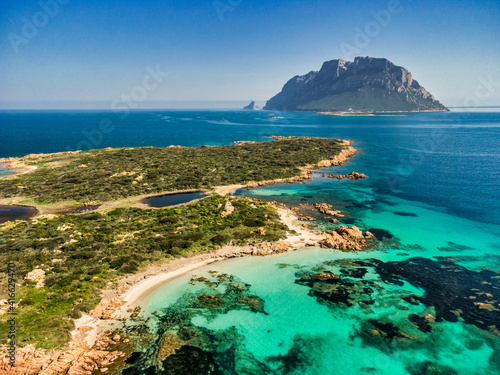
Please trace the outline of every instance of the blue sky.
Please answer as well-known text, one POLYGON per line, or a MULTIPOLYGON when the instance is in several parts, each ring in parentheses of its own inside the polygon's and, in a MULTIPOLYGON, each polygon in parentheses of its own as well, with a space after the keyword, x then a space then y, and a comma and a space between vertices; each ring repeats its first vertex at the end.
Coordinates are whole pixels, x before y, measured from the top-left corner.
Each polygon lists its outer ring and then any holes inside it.
POLYGON ((288 79, 297 74, 319 69, 324 61, 339 58, 348 58, 346 46, 356 47, 355 55, 385 57, 397 64, 406 67, 421 84, 446 105, 461 105, 481 93, 478 105, 500 105, 500 2, 496 0, 470 1, 392 1, 297 0, 293 1, 253 0, 219 0, 217 9, 212 0, 144 0, 140 1, 122 0, 2 0, 0 6, 0 108, 25 108, 40 107, 55 108, 88 107, 110 108, 113 103, 143 84, 149 68, 169 73, 153 89, 149 89, 139 107, 160 106, 179 101, 264 101, 277 93, 288 79), (355 42, 356 30, 367 31, 372 32, 363 45, 355 42), (373 13, 392 15, 382 26, 373 13), (484 81, 490 82, 489 88, 482 88, 484 81), (34 31, 28 28, 34 22, 34 31))

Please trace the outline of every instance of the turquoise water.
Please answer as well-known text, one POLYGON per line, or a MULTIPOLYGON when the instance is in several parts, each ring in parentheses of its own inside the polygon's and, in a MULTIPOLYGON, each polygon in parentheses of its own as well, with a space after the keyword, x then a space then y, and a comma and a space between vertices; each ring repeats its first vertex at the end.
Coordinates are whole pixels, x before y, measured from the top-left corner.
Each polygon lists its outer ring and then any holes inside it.
POLYGON ((6 169, 7 164, 5 163, 0 163, 0 177, 8 176, 12 175, 15 171, 16 170, 12 170, 6 169))
MULTIPOLYGON (((365 254, 346 254, 324 249, 305 249, 297 252, 264 258, 248 258, 233 260, 205 267, 175 280, 159 289, 147 300, 149 313, 159 311, 167 305, 166 301, 186 300, 186 286, 193 275, 209 277, 208 270, 233 274, 251 286, 251 291, 265 301, 265 310, 269 315, 257 314, 250 311, 235 310, 212 317, 203 311, 193 314, 192 322, 195 327, 208 329, 213 332, 229 332, 234 326, 240 337, 233 339, 235 345, 244 345, 244 351, 240 349, 240 367, 235 373, 326 374, 391 374, 426 373, 407 371, 416 368, 420 362, 430 361, 436 365, 450 367, 459 374, 498 374, 498 363, 489 363, 494 350, 474 328, 460 324, 443 322, 436 324, 436 331, 426 335, 416 332, 420 337, 398 350, 397 346, 391 351, 367 345, 358 334, 363 323, 370 319, 386 319, 408 325, 406 316, 424 312, 426 307, 409 305, 409 310, 400 310, 394 296, 401 294, 423 293, 421 289, 406 283, 402 287, 385 289, 375 296, 376 304, 367 309, 355 306, 348 309, 341 307, 330 307, 319 303, 308 294, 308 289, 294 283, 297 269, 306 270, 317 267, 321 262, 349 258, 380 257, 386 259, 397 259, 397 255, 372 252, 365 254), (289 355, 290 367, 286 367, 269 359, 289 355), (256 363, 268 365, 266 370, 258 371, 256 363), (254 369, 245 373, 244 368, 254 369), (294 266, 282 268, 286 264, 294 266)), ((375 275, 369 274, 366 278, 380 282, 375 275)), ((221 373, 233 373, 228 368, 221 373)), ((455 372, 439 372, 449 374, 455 372)), ((337 271, 333 266, 330 270, 337 271)))
MULTIPOLYGON (((500 374, 499 328, 500 270, 500 113, 435 113, 388 117, 336 117, 302 113, 275 113, 284 119, 272 119, 269 112, 144 111, 132 113, 122 121, 117 114, 102 112, 0 112, 2 138, 10 141, 0 145, 0 157, 83 148, 180 144, 187 146, 230 144, 239 140, 267 141, 270 135, 301 135, 351 139, 360 151, 346 166, 320 170, 308 184, 285 184, 240 191, 236 195, 255 197, 267 201, 275 200, 290 205, 328 203, 348 214, 340 223, 367 229, 385 239, 381 248, 354 253, 314 248, 263 258, 244 258, 211 265, 187 274, 157 289, 143 304, 143 317, 150 318, 137 338, 136 354, 120 372, 124 374, 188 373, 257 374, 500 374), (165 342, 164 335, 172 335, 182 342, 173 356, 163 359, 158 350, 165 342), (353 171, 369 175, 365 180, 339 180, 322 177, 322 173, 344 174, 353 171), (116 126, 112 133, 99 135, 92 131, 103 117, 109 117, 116 126), (332 272, 340 277, 329 281, 314 279, 317 272, 332 272), (44 142, 26 142, 31 133, 40 135, 44 142), (424 320, 431 314, 438 321, 424 320)), ((315 224, 322 230, 334 229, 335 225, 318 216, 315 224)))

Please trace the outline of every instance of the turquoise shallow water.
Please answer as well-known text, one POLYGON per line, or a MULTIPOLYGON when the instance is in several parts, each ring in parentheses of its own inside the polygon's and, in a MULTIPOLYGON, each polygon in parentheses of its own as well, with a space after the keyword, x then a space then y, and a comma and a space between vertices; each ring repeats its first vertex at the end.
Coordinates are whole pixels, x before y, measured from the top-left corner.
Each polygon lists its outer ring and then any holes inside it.
MULTIPOLYGON (((247 258, 231 260, 199 269, 160 287, 143 304, 143 317, 150 317, 133 359, 120 372, 127 374, 161 373, 224 374, 500 374, 499 336, 494 334, 499 325, 500 273, 500 113, 454 113, 414 114, 398 117, 335 117, 301 113, 275 113, 284 119, 273 119, 265 112, 170 111, 131 113, 127 119, 119 120, 117 114, 101 112, 0 113, 2 139, 10 139, 9 143, 0 145, 0 157, 21 155, 33 152, 50 152, 87 147, 85 136, 102 117, 110 117, 117 125, 112 134, 103 134, 92 147, 142 146, 179 144, 188 146, 229 144, 238 140, 269 140, 270 135, 302 135, 352 139, 360 152, 346 166, 320 170, 309 183, 276 185, 235 193, 270 201, 279 201, 288 205, 328 203, 348 214, 340 224, 355 225, 385 238, 383 247, 358 253, 348 253, 316 248, 263 258, 247 258), (169 333, 184 342, 171 357, 159 359, 159 350, 169 333), (353 171, 368 174, 366 180, 339 180, 322 177, 322 173, 344 174, 353 171), (38 131, 45 141, 33 146, 22 141, 38 131), (317 272, 332 272, 340 277, 330 280, 314 279, 317 272), (430 314, 439 321, 425 320, 430 314)), ((316 223, 321 230, 333 229, 334 225, 318 216, 316 223)))
MULTIPOLYGON (((408 368, 416 368, 417 364, 426 361, 453 368, 458 374, 496 374, 499 369, 489 361, 494 351, 474 330, 459 324, 443 322, 438 324, 439 330, 424 342, 414 344, 404 350, 385 351, 366 345, 357 335, 362 323, 368 319, 388 319, 395 322, 402 321, 411 313, 419 314, 426 309, 421 306, 410 306, 409 310, 399 311, 389 290, 406 293, 422 293, 421 289, 406 283, 401 287, 387 289, 376 297, 377 303, 368 309, 355 307, 349 309, 331 308, 319 303, 308 294, 308 289, 294 283, 297 268, 310 269, 325 261, 349 258, 377 257, 396 260, 396 255, 372 252, 365 254, 346 254, 324 249, 305 249, 298 252, 273 256, 268 258, 249 258, 233 260, 205 267, 182 277, 158 289, 148 300, 148 312, 161 311, 168 301, 186 298, 186 286, 193 275, 208 276, 208 270, 233 274, 250 285, 253 292, 264 300, 267 316, 248 311, 230 311, 213 318, 195 314, 192 319, 194 326, 206 328, 211 331, 223 332, 233 327, 242 335, 245 348, 251 353, 252 360, 248 360, 248 354, 241 355, 242 367, 253 368, 255 361, 267 363, 273 373, 338 374, 408 374, 408 368), (295 355, 289 368, 273 364, 268 358, 291 355, 295 355), (282 268, 284 263, 295 266, 282 268)), ((370 274, 366 278, 377 280, 376 275, 370 274)))
MULTIPOLYGON (((248 191, 241 191, 238 195, 250 196, 265 200, 277 200, 292 205, 308 202, 328 202, 347 212, 356 225, 364 229, 378 228, 389 232, 396 242, 382 251, 373 250, 360 253, 343 253, 338 251, 315 248, 264 258, 243 258, 205 267, 167 284, 156 291, 146 303, 148 313, 160 310, 171 303, 187 299, 186 294, 198 289, 197 285, 187 286, 192 275, 209 277, 208 271, 216 271, 233 275, 252 287, 250 291, 265 301, 265 310, 269 315, 257 314, 251 311, 233 310, 214 317, 202 310, 192 315, 192 323, 211 332, 226 332, 234 326, 252 360, 248 360, 248 353, 241 354, 240 360, 243 367, 255 368, 255 361, 270 366, 263 373, 298 374, 367 374, 424 374, 428 373, 465 374, 500 374, 497 341, 485 339, 480 330, 470 324, 452 323, 444 320, 436 324, 431 333, 411 332, 421 338, 412 340, 412 345, 393 345, 389 352, 379 345, 368 345, 358 333, 369 319, 388 321, 408 328, 408 315, 436 314, 434 310, 420 304, 414 306, 397 301, 399 295, 424 294, 425 289, 406 281, 403 286, 385 284, 374 271, 370 270, 363 280, 371 280, 385 287, 372 298, 377 302, 368 308, 355 305, 349 308, 321 303, 309 293, 309 288, 295 284, 297 271, 312 270, 327 261, 346 259, 356 260, 377 259, 387 262, 419 257, 434 259, 441 257, 453 257, 456 263, 478 272, 486 267, 500 273, 499 240, 498 226, 474 221, 452 215, 443 209, 386 195, 380 195, 364 181, 340 181, 321 177, 306 185, 294 184, 275 185, 248 191), (441 368, 440 372, 426 372, 420 366, 427 361, 441 368), (289 367, 270 359, 286 356, 290 362, 289 367), (284 263, 293 266, 282 268, 284 263)), ((335 225, 318 220, 317 224, 324 229, 335 225)), ((328 270, 338 274, 341 268, 329 266, 328 270)))

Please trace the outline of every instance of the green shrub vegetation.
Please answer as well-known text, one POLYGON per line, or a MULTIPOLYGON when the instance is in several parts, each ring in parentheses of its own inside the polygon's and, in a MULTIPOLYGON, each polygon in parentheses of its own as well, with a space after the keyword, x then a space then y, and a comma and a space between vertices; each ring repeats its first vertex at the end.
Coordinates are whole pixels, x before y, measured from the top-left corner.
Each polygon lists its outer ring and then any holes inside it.
POLYGON ((0 197, 6 198, 20 196, 34 199, 38 203, 52 203, 64 201, 87 202, 101 202, 144 194, 193 189, 206 189, 217 186, 292 177, 300 174, 299 168, 308 164, 313 164, 325 159, 330 159, 337 155, 343 147, 337 140, 314 138, 288 138, 277 141, 244 144, 237 146, 207 147, 172 149, 150 148, 152 147, 96 150, 74 154, 59 154, 28 160, 27 163, 37 165, 38 169, 32 173, 4 179, 0 179, 0 197))
MULTIPOLYGON (((165 262, 176 257, 209 251, 230 243, 239 245, 275 241, 286 236, 287 227, 280 223, 278 213, 269 205, 244 200, 213 195, 185 206, 159 209, 119 208, 75 215, 61 215, 51 218, 43 216, 29 221, 19 221, 0 225, 0 262, 5 266, 0 275, 0 299, 7 299, 6 263, 15 262, 17 269, 17 299, 20 303, 17 309, 17 345, 22 346, 33 343, 42 348, 58 348, 67 342, 73 324, 71 319, 94 308, 101 298, 100 291, 124 275, 137 272, 151 264, 165 262), (37 267, 46 271, 45 286, 36 289, 35 283, 25 280, 25 275, 37 267), (228 199, 235 209, 230 215, 222 217, 228 199)), ((288 138, 279 141, 245 144, 237 146, 162 149, 157 148, 108 149, 76 153, 54 154, 26 160, 26 164, 37 165, 38 169, 32 173, 0 179, 0 198, 23 197, 39 204, 98 203, 139 195, 190 189, 208 189, 218 186, 292 177, 300 174, 300 167, 335 157, 344 147, 338 140, 313 138, 288 138)), ((0 340, 7 342, 9 316, 5 313, 0 319, 0 340)))
MULTIPOLYGON (((195 203, 181 207, 152 210, 145 210, 134 208, 119 208, 108 212, 57 216, 51 219, 46 218, 30 221, 20 221, 0 226, 0 262, 5 265, 10 261, 17 265, 18 297, 22 300, 17 310, 17 339, 20 345, 35 343, 40 347, 47 348, 59 347, 66 342, 72 326, 70 318, 78 318, 80 311, 89 312, 101 299, 99 291, 109 282, 123 275, 136 272, 151 263, 165 261, 176 257, 215 249, 225 244, 243 244, 277 240, 285 237, 287 228, 280 223, 278 213, 271 206, 246 200, 213 195, 195 203), (24 276, 36 267, 46 270, 45 287, 36 289, 33 283, 25 281, 24 276), (236 211, 225 217, 221 216, 227 199, 231 201, 236 211), (257 227, 265 227, 266 231, 259 231, 257 227)), ((1 319, 0 341, 6 342, 7 336, 6 314, 1 319)), ((1 298, 6 298, 6 274, 3 272, 1 298)))

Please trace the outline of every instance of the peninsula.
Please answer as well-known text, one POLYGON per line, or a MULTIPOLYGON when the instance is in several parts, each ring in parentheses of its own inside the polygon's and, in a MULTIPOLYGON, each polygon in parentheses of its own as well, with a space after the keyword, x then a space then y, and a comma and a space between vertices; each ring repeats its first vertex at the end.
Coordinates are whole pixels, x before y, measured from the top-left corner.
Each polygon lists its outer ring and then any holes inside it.
MULTIPOLYGON (((50 374, 67 373, 68 368, 85 368, 78 358, 96 345, 98 332, 91 343, 81 337, 97 329, 99 322, 108 321, 115 310, 123 305, 122 295, 131 285, 159 272, 171 272, 234 256, 251 255, 265 255, 315 245, 346 250, 362 250, 374 236, 353 227, 341 227, 329 234, 314 233, 295 225, 296 216, 285 207, 225 195, 236 188, 253 187, 286 182, 302 182, 312 178, 312 169, 344 164, 357 151, 347 142, 332 139, 277 137, 271 142, 246 142, 232 146, 212 147, 126 148, 34 155, 2 161, 14 165, 24 173, 0 179, 0 203, 7 206, 20 204, 35 207, 39 213, 30 220, 11 221, 0 225, 0 258, 3 264, 16 264, 16 294, 17 344, 19 348, 17 373, 37 373, 33 370, 44 366, 62 368, 50 374), (184 205, 154 209, 142 203, 144 197, 181 191, 202 191, 207 196, 184 205), (60 363, 61 353, 68 357, 75 356, 71 363, 60 363), (47 349, 63 350, 50 354, 45 353, 47 349)), ((100 350, 100 369, 114 354, 100 350)), ((6 301, 1 301, 0 321, 7 323, 6 301)), ((7 343, 8 326, 3 323, 0 337, 7 343)), ((132 300, 145 291, 143 287, 133 291, 132 300)), ((321 213, 338 214, 321 205, 321 213)))

